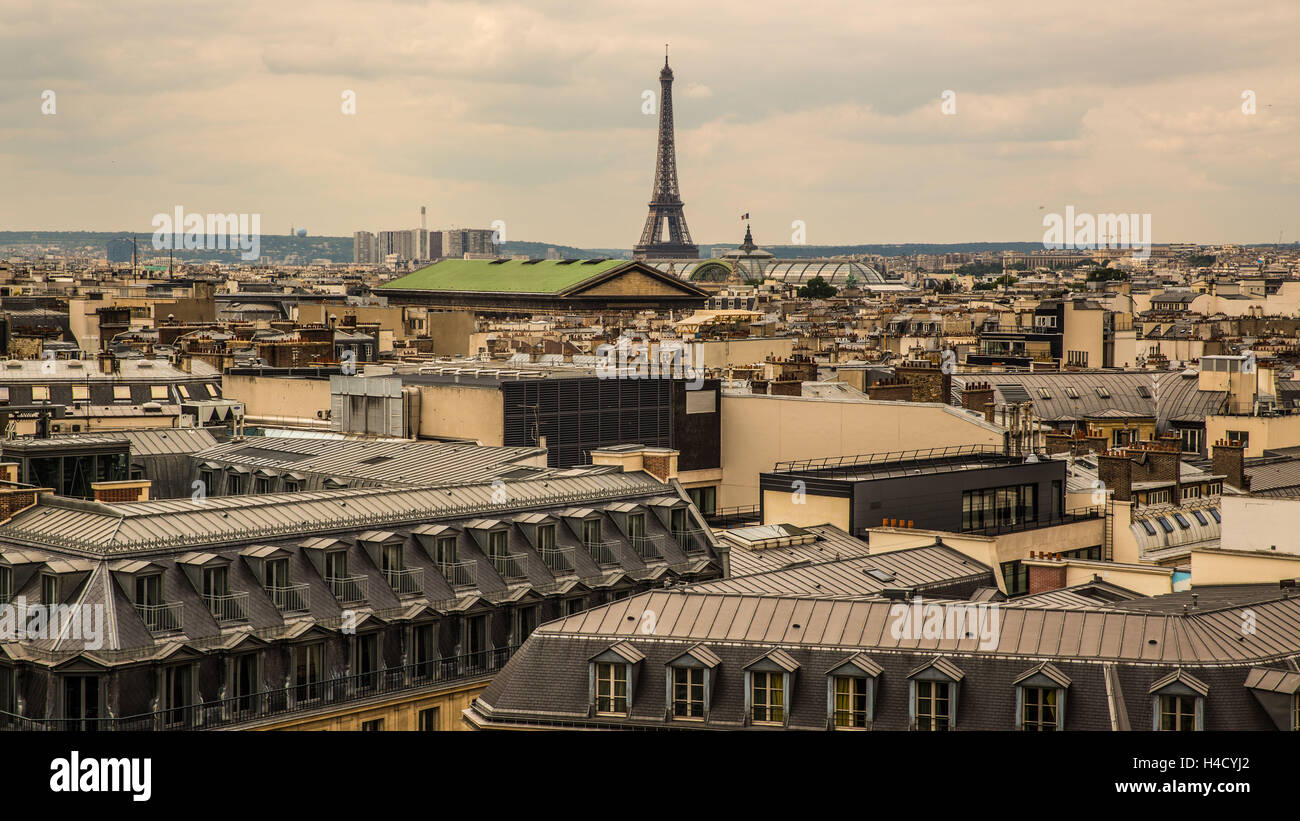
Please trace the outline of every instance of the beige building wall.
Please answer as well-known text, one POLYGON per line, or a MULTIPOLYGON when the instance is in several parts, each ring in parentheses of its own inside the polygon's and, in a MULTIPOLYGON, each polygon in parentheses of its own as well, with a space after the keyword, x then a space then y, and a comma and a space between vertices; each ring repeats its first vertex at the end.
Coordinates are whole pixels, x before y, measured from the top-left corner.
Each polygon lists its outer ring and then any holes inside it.
POLYGON ((753 505, 759 503, 758 474, 772 470, 777 461, 960 445, 982 445, 1003 446, 1003 429, 950 406, 926 403, 841 400, 724 393, 721 400, 722 426, 721 460, 722 480, 718 493, 718 507, 753 505))
POLYGON ((1259 497, 1222 495, 1220 505, 1222 518, 1220 544, 1223 549, 1274 551, 1300 555, 1300 498, 1288 497, 1259 497))
POLYGON ((1264 417, 1215 415, 1206 417, 1206 442, 1210 445, 1222 439, 1229 439, 1228 430, 1248 433, 1248 443, 1245 453, 1246 458, 1262 456, 1264 450, 1300 446, 1300 415, 1264 417))
POLYGON ((766 490, 763 494, 763 524, 785 523, 802 527, 826 524, 831 524, 845 531, 849 530, 851 499, 844 497, 819 496, 782 491, 766 490))
POLYGON ((1193 586, 1210 585, 1275 583, 1281 579, 1300 579, 1300 554, 1265 553, 1231 550, 1192 550, 1191 555, 1191 581, 1193 586))
POLYGON ((705 340, 690 343, 694 360, 690 364, 695 367, 718 368, 760 364, 771 358, 789 358, 792 354, 797 341, 794 337, 755 337, 742 339, 705 340))
POLYGON ((267 376, 223 374, 223 397, 244 403, 246 419, 276 417, 302 420, 315 426, 324 421, 317 416, 317 411, 325 411, 331 408, 329 380, 267 376))
POLYGON ((1093 368, 1104 367, 1104 349, 1103 322, 1106 311, 1098 309, 1090 309, 1076 310, 1072 302, 1066 302, 1065 307, 1063 337, 1062 342, 1064 355, 1067 362, 1071 351, 1085 352, 1087 356, 1087 366, 1093 368))
POLYGON ((503 392, 497 389, 451 385, 419 385, 420 397, 420 437, 425 438, 445 438, 472 439, 489 446, 503 446, 503 392))

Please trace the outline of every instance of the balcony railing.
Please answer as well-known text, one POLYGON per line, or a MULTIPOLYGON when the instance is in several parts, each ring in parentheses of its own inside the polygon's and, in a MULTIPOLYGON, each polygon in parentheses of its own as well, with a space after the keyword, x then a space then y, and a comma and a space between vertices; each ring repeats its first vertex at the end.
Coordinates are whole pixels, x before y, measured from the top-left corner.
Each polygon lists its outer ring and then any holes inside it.
POLYGON ((689 554, 705 552, 707 543, 703 533, 699 528, 691 528, 690 529, 676 530, 673 532, 674 538, 682 549, 689 554))
POLYGON ((407 568, 402 570, 384 570, 383 574, 386 582, 398 595, 423 595, 424 568, 407 568))
POLYGON ((477 587, 477 563, 474 559, 469 561, 445 563, 439 566, 446 581, 454 588, 477 587))
POLYGON ((297 683, 290 686, 147 713, 115 718, 33 718, 0 711, 0 730, 107 731, 188 730, 208 729, 290 717, 311 711, 327 709, 356 700, 483 677, 499 671, 518 648, 509 646, 459 656, 434 659, 357 675, 297 683))
POLYGON ((335 578, 331 577, 326 579, 333 595, 339 602, 345 604, 363 602, 368 599, 368 576, 350 576, 349 577, 335 578))
POLYGON ((636 553, 643 559, 657 559, 662 558, 662 536, 643 536, 631 536, 631 542, 636 553))
POLYGON ((273 586, 266 589, 277 609, 282 612, 287 613, 308 611, 310 607, 310 589, 306 583, 296 585, 284 586, 273 586))
POLYGON ((592 557, 598 565, 605 566, 616 565, 619 563, 615 555, 613 548, 615 542, 611 541, 591 541, 585 543, 585 546, 592 557))
POLYGON ((527 579, 526 567, 526 554, 504 554, 491 557, 494 568, 506 581, 527 579))
POLYGON ((203 599, 210 612, 218 622, 243 621, 247 620, 249 594, 245 592, 237 592, 219 595, 204 594, 203 599))
POLYGON ((182 611, 183 603, 177 602, 168 604, 150 605, 136 604, 137 611, 150 632, 163 632, 176 631, 182 629, 182 611))
POLYGON ((575 548, 543 548, 539 551, 547 567, 555 574, 573 573, 575 569, 575 548))

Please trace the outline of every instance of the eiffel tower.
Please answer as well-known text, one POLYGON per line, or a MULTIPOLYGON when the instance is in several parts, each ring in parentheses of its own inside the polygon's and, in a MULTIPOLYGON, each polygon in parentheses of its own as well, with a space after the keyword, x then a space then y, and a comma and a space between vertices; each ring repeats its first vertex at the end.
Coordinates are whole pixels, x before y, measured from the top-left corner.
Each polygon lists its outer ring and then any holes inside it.
POLYGON ((692 241, 685 219, 679 191, 675 157, 672 97, 673 73, 669 65, 666 50, 664 67, 660 73, 661 92, 657 155, 653 190, 648 215, 640 241, 634 248, 634 258, 642 260, 658 260, 698 258, 700 249, 692 241))

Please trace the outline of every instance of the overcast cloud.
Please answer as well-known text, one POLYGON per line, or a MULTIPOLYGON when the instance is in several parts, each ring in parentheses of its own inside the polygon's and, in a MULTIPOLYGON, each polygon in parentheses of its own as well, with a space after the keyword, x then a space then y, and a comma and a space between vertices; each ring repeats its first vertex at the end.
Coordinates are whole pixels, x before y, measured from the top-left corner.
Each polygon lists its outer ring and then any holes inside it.
POLYGON ((664 42, 672 44, 679 172, 688 221, 697 242, 738 242, 748 210, 759 244, 788 244, 793 219, 806 222, 808 243, 1038 240, 1044 212, 1150 212, 1155 242, 1300 241, 1300 5, 1291 0, 1252 2, 939 2, 935 0, 816 2, 412 2, 344 0, 310 3, 65 2, 0 0, 0 229, 147 230, 155 212, 260 212, 264 233, 286 233, 293 224, 320 235, 416 226, 419 206, 428 206, 430 227, 507 225, 507 239, 628 248, 638 239, 652 182, 656 118, 642 114, 642 90, 656 89, 664 42), (956 91, 957 114, 941 114, 941 92, 956 91), (55 91, 57 114, 42 115, 42 91, 55 91), (356 92, 357 114, 341 113, 343 90, 356 92), (1242 91, 1256 94, 1255 115, 1242 113, 1242 91))

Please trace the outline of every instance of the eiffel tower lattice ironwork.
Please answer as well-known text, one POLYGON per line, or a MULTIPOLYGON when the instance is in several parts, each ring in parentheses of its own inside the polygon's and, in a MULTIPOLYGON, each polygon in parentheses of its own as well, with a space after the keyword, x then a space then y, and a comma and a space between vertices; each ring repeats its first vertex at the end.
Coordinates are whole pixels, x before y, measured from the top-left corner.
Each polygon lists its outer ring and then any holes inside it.
POLYGON ((640 241, 634 248, 634 255, 637 259, 654 260, 698 258, 700 249, 692 241, 685 219, 678 183, 675 155, 672 96, 673 72, 669 66, 666 52, 664 67, 660 73, 661 94, 660 98, 658 140, 654 185, 647 218, 640 241))

